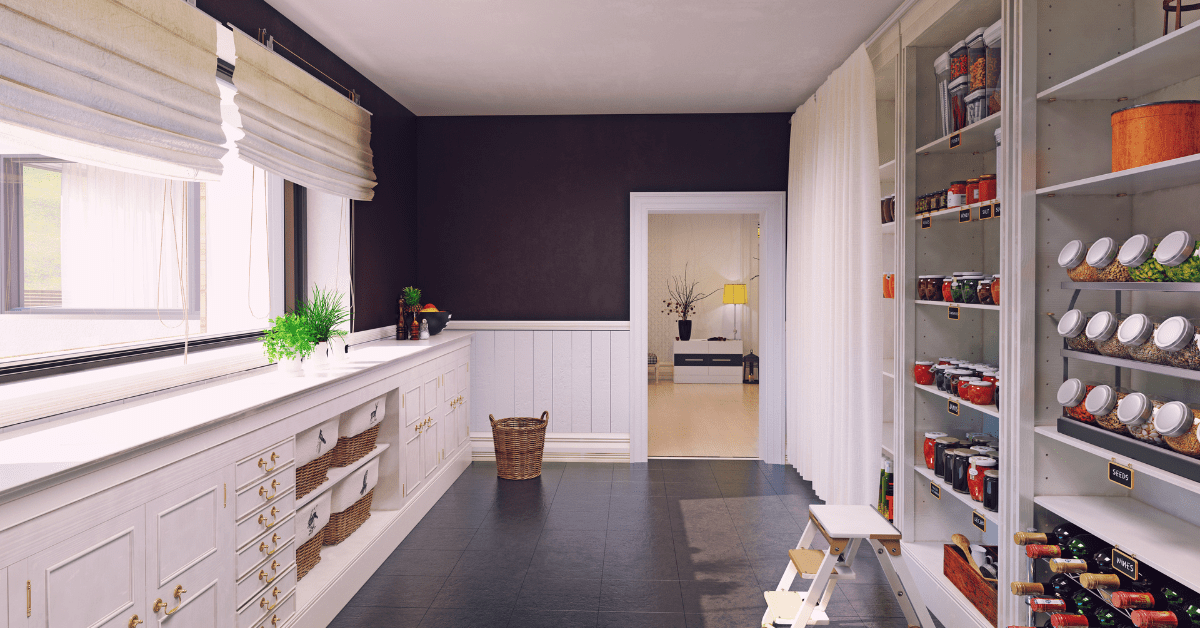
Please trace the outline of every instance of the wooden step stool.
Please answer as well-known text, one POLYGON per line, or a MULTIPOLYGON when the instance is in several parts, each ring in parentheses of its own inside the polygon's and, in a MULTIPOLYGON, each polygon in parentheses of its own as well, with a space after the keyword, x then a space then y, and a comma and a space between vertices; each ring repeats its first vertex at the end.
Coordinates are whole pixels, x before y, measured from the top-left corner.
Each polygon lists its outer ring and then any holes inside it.
POLYGON ((855 579, 854 560, 861 541, 866 539, 873 548, 910 628, 933 628, 934 624, 911 578, 901 555, 900 533, 873 508, 866 506, 839 506, 817 505, 810 507, 809 522, 795 550, 789 550, 789 564, 776 589, 764 593, 768 606, 762 620, 763 627, 777 625, 829 625, 829 620, 826 610, 838 581, 855 579), (797 573, 813 581, 807 592, 789 591, 797 573), (828 551, 810 549, 818 531, 830 545, 828 551))

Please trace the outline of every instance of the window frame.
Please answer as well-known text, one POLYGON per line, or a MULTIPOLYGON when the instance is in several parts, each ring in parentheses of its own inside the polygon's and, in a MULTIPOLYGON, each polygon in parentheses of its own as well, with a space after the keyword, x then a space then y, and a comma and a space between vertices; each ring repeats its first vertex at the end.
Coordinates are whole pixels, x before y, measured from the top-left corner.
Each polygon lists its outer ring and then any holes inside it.
POLYGON ((91 308, 25 307, 24 302, 24 260, 23 165, 29 163, 77 163, 39 155, 23 155, 11 155, 0 158, 0 182, 4 188, 0 196, 0 278, 0 315, 24 315, 113 320, 182 320, 185 315, 193 320, 202 316, 200 287, 201 283, 201 202, 200 183, 186 182, 188 206, 197 210, 188 212, 188 242, 187 308, 152 309, 148 308, 91 308))

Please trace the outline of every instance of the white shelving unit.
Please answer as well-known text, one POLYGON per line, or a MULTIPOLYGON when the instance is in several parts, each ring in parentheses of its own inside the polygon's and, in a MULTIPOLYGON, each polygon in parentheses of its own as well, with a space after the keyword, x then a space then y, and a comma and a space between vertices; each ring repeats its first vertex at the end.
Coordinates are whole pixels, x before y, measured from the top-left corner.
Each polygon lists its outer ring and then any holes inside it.
POLYGON ((1189 492, 1200 494, 1200 482, 1195 482, 1165 470, 1133 460, 1127 457, 1109 450, 1061 433, 1053 426, 1036 426, 1035 431, 1038 438, 1054 441, 1066 445, 1093 456, 1103 461, 1112 461, 1124 466, 1134 468, 1138 477, 1146 477, 1153 478, 1169 485, 1177 486, 1189 492))
POLYGON ((919 156, 926 156, 936 154, 950 154, 948 153, 971 155, 995 150, 995 144, 994 133, 1001 125, 1001 115, 997 113, 964 128, 957 133, 942 137, 916 149, 915 153, 919 156), (950 139, 955 135, 960 135, 960 144, 954 148, 950 148, 950 139))
POLYGON ((296 511, 298 512, 306 505, 342 479, 352 474, 378 456, 391 445, 387 443, 380 443, 364 457, 345 467, 330 467, 326 473, 327 480, 312 491, 296 501, 296 511))
POLYGON ((992 524, 999 524, 998 514, 983 508, 981 502, 976 502, 967 494, 959 493, 953 490, 950 484, 935 475, 934 471, 927 468, 923 462, 913 466, 916 473, 922 477, 926 486, 930 483, 935 483, 940 486, 941 501, 954 500, 981 514, 992 524))
POLYGON ((992 203, 992 201, 984 203, 976 203, 915 215, 911 218, 915 221, 920 221, 924 218, 958 218, 960 211, 964 209, 970 209, 972 213, 972 222, 980 221, 979 217, 979 208, 992 203))
POLYGON ((958 402, 961 407, 973 410, 998 418, 1000 417, 1000 412, 994 405, 986 406, 977 405, 953 396, 946 392, 940 390, 933 386, 913 383, 914 387, 932 395, 938 396, 948 400, 952 399, 958 402))
POLYGON ((925 306, 930 306, 946 308, 955 307, 963 309, 973 309, 999 311, 1000 307, 995 305, 973 304, 939 301, 916 300, 914 304, 925 306))
POLYGON ((911 567, 910 571, 926 605, 930 610, 945 626, 957 628, 995 628, 970 602, 943 573, 942 565, 944 548, 942 544, 929 542, 901 542, 902 552, 911 567))
POLYGON ((1098 175, 1040 188, 1036 192, 1038 196, 1107 196, 1140 194, 1191 185, 1200 179, 1200 155, 1194 155, 1115 172, 1098 175))

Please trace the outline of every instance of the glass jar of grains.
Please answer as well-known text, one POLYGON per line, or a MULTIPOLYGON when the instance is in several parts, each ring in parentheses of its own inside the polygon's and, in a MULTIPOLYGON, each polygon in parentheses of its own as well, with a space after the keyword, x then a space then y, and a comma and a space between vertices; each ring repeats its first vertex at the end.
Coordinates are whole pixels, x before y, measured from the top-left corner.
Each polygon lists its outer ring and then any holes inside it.
POLYGON ((1200 249, 1196 245, 1195 239, 1186 231, 1176 231, 1165 237, 1157 248, 1154 254, 1155 259, 1164 267, 1165 274, 1168 280, 1174 282, 1200 282, 1200 249))
POLYGON ((1103 237, 1092 244, 1086 257, 1086 263, 1095 269, 1097 273, 1097 281, 1104 282, 1127 282, 1131 281, 1128 270, 1117 259, 1119 249, 1114 239, 1110 237, 1103 237))
POLYGON ((1096 424, 1108 430, 1119 433, 1129 433, 1124 424, 1118 418, 1116 410, 1118 403, 1127 396, 1130 391, 1105 385, 1097 385, 1089 392, 1085 401, 1085 407, 1089 414, 1096 418, 1096 424))
POLYGON ((1163 365, 1170 365, 1167 352, 1156 345, 1154 339, 1156 331, 1163 319, 1140 314, 1132 314, 1118 327, 1117 340, 1129 348, 1130 358, 1142 362, 1163 365))
POLYGON ((1081 240, 1072 240, 1063 247, 1057 259, 1059 265, 1066 270, 1068 277, 1074 282, 1091 282, 1098 281, 1096 269, 1089 265, 1086 260, 1088 250, 1081 240))
POLYGON ((1077 309, 1066 312, 1058 323, 1057 330, 1060 336, 1064 338, 1068 349, 1076 351, 1094 354, 1098 353, 1094 342, 1089 339, 1085 333, 1089 316, 1077 309))
POLYGON ((1173 401, 1164 404, 1158 411, 1154 419, 1154 426, 1157 431, 1162 434, 1167 445, 1173 450, 1179 453, 1196 458, 1200 458, 1200 442, 1197 438, 1197 428, 1200 424, 1200 412, 1179 401, 1173 401))
POLYGON ((1166 358, 1170 365, 1179 368, 1194 370, 1200 370, 1200 340, 1197 336, 1197 327, 1200 321, 1179 316, 1175 316, 1164 321, 1159 325, 1154 341, 1158 348, 1163 349, 1166 353, 1166 358))
POLYGON ((1126 427, 1129 433, 1136 439, 1161 447, 1166 446, 1163 436, 1155 429, 1153 420, 1154 416, 1168 400, 1157 397, 1150 396, 1140 392, 1134 392, 1126 396, 1118 405, 1117 412, 1118 418, 1126 427))
POLYGON ((1130 238, 1122 245, 1117 258, 1118 262, 1127 268, 1132 281, 1139 282, 1162 282, 1167 281, 1164 268, 1154 257, 1156 245, 1146 234, 1139 234, 1130 238))
POLYGON ((1078 420, 1085 423, 1095 424, 1096 417, 1089 413, 1084 404, 1088 394, 1095 388, 1095 384, 1086 384, 1076 378, 1069 378, 1061 385, 1057 393, 1057 401, 1063 408, 1064 416, 1078 420))
POLYGON ((1116 332, 1124 318, 1107 311, 1102 311, 1091 317, 1085 330, 1086 337, 1094 343, 1099 354, 1121 359, 1126 359, 1130 357, 1129 348, 1117 339, 1116 332))

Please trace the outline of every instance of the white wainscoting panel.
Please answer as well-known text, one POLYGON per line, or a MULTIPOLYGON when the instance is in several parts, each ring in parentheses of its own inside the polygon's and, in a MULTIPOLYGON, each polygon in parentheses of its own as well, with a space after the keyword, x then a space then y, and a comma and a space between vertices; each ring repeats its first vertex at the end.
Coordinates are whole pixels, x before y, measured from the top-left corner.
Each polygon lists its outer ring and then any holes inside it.
POLYGON ((590 433, 610 433, 611 400, 610 383, 611 364, 610 345, 611 332, 605 331, 591 332, 591 398, 590 433))
POLYGON ((534 332, 530 330, 514 331, 514 366, 513 370, 515 402, 514 409, 514 416, 535 416, 534 389, 534 332))
POLYGON ((571 377, 572 381, 571 402, 571 429, 566 431, 577 433, 584 433, 591 432, 591 394, 592 390, 591 339, 591 334, 606 332, 571 331, 571 352, 572 360, 571 377))

